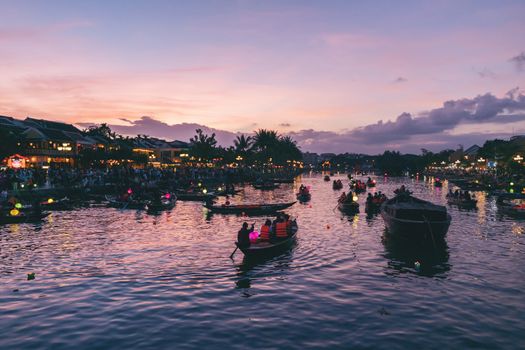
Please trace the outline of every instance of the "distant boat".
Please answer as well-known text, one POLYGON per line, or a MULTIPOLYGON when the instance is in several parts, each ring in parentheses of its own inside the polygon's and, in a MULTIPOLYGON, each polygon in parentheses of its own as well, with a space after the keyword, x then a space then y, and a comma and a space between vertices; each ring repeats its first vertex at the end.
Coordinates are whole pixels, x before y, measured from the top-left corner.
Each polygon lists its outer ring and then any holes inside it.
POLYGON ((174 194, 176 194, 178 200, 185 201, 206 201, 212 199, 216 197, 216 195, 212 193, 205 193, 194 191, 178 191, 174 194))
POLYGON ((308 193, 298 193, 296 194, 296 198, 301 202, 306 202, 310 200, 311 199, 311 195, 308 191, 308 193))
POLYGON ((272 182, 267 182, 263 183, 254 183, 253 186, 255 189, 262 190, 272 190, 277 188, 281 186, 280 185, 272 182))
POLYGON ((517 193, 516 194, 510 193, 505 193, 499 195, 496 202, 498 206, 498 210, 505 214, 511 215, 512 216, 521 217, 525 216, 525 194, 517 193))
POLYGON ((467 198, 460 196, 456 196, 448 194, 447 193, 446 199, 447 197, 447 203, 451 205, 455 205, 459 207, 468 208, 475 208, 477 204, 478 200, 471 198, 467 198))
POLYGON ((358 203, 355 201, 348 201, 344 202, 339 202, 338 205, 339 210, 345 213, 358 213, 359 211, 359 203, 358 203))
POLYGON ((0 216, 0 225, 3 224, 24 223, 33 222, 38 222, 42 220, 44 218, 50 215, 49 211, 36 214, 37 213, 27 213, 29 214, 21 213, 17 215, 5 214, 4 214, 0 216))
POLYGON ((409 194, 403 193, 385 202, 381 207, 381 215, 390 234, 394 236, 412 239, 425 240, 436 240, 444 238, 448 230, 451 221, 451 217, 447 212, 446 207, 439 205, 413 197, 409 194))
POLYGON ((295 204, 297 202, 292 202, 283 203, 265 204, 251 204, 229 205, 214 205, 209 203, 205 203, 204 207, 214 213, 229 214, 241 214, 243 213, 247 215, 269 214, 274 213, 278 211, 283 210, 295 204))

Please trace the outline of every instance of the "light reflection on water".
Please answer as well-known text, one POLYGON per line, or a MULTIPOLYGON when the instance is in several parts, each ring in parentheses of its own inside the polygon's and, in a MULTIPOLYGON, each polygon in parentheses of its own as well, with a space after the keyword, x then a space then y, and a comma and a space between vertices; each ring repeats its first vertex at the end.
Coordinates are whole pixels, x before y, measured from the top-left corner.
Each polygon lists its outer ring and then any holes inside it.
MULTIPOLYGON (((12 349, 79 348, 174 348, 196 347, 209 348, 298 348, 311 347, 342 348, 361 347, 384 348, 437 348, 441 343, 453 348, 518 348, 524 346, 525 324, 523 294, 525 283, 524 260, 524 222, 498 214, 494 198, 476 192, 479 207, 473 211, 448 206, 453 219, 445 244, 434 247, 405 245, 386 236, 381 216, 364 214, 364 194, 360 195, 361 213, 347 216, 335 208, 341 191, 348 191, 346 174, 336 174, 345 184, 344 190, 332 191, 332 182, 324 182, 321 175, 305 174, 293 184, 283 184, 276 191, 259 191, 247 186, 242 194, 231 199, 232 203, 294 200, 300 183, 311 186, 312 200, 303 204, 297 203, 288 211, 297 219, 300 226, 297 243, 290 252, 263 262, 245 262, 240 251, 230 260, 236 233, 244 220, 261 225, 265 217, 245 218, 237 216, 209 215, 199 202, 179 202, 171 212, 152 216, 142 211, 93 208, 53 213, 44 223, 2 226, 0 230, 0 348, 12 349), (28 282, 26 274, 36 272, 36 279, 28 282)), ((433 187, 433 180, 377 177, 377 189, 391 196, 394 189, 404 182, 421 198, 445 205, 449 184, 446 180, 442 188, 433 187)))

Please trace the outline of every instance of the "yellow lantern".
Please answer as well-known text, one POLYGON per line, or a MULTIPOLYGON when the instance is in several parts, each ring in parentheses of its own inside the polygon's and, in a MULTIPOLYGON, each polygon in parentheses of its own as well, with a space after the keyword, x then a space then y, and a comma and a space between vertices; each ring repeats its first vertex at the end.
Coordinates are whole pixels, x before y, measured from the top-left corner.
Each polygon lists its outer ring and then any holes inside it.
POLYGON ((46 201, 50 204, 52 204, 54 202, 53 198, 50 198, 46 201))
POLYGON ((18 209, 13 209, 10 211, 10 215, 12 216, 16 216, 20 213, 18 209))

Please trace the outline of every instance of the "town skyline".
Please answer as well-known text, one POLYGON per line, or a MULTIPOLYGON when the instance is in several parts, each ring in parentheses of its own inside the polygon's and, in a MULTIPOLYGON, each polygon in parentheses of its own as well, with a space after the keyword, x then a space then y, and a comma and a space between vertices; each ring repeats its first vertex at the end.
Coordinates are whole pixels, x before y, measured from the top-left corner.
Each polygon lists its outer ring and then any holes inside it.
POLYGON ((0 0, 0 9, 5 16, 0 31, 2 58, 0 66, 0 114, 22 119, 28 116, 71 123, 83 127, 107 122, 116 132, 127 135, 145 134, 155 137, 189 139, 198 127, 216 133, 220 144, 229 144, 238 133, 249 134, 258 129, 271 129, 294 138, 303 151, 340 153, 349 152, 375 154, 387 149, 416 153, 422 148, 437 150, 476 143, 525 133, 525 48, 521 42, 525 29, 520 13, 524 13, 525 5, 519 1, 419 4, 415 2, 365 4, 333 1, 329 7, 312 2, 210 2, 179 4, 163 1, 129 4, 117 1, 102 5, 98 2, 65 4, 60 1, 41 3, 29 1, 12 4, 0 0))

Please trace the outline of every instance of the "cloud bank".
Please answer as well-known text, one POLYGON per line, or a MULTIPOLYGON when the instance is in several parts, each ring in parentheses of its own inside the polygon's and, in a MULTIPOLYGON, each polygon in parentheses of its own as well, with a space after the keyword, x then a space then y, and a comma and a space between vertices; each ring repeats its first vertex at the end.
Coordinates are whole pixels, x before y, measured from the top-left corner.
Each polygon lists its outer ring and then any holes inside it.
MULTIPOLYGON (((386 149, 393 149, 405 152, 418 152, 422 147, 434 150, 440 150, 446 148, 455 148, 459 143, 467 145, 483 142, 488 139, 500 137, 504 139, 513 135, 507 132, 465 132, 458 134, 452 132, 460 126, 466 127, 495 124, 502 125, 511 124, 518 127, 518 131, 525 132, 525 95, 517 87, 500 98, 489 93, 470 98, 445 101, 441 107, 415 114, 403 113, 392 121, 381 121, 344 132, 321 131, 310 129, 283 133, 294 138, 303 151, 344 153, 344 152, 367 153, 379 153, 386 149)), ((216 129, 195 123, 170 124, 145 116, 133 121, 125 118, 120 118, 128 125, 110 125, 116 132, 126 135, 146 134, 157 137, 187 141, 194 135, 197 128, 201 128, 208 134, 215 133, 219 144, 226 146, 231 145, 234 139, 239 133, 216 129)), ((79 123, 80 127, 87 127, 93 123, 79 123)))

